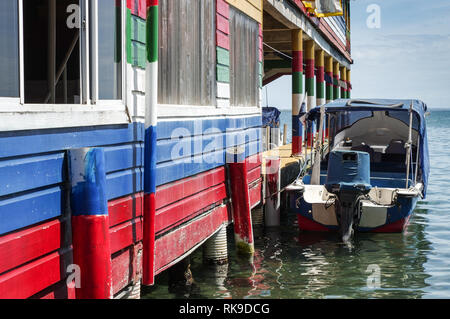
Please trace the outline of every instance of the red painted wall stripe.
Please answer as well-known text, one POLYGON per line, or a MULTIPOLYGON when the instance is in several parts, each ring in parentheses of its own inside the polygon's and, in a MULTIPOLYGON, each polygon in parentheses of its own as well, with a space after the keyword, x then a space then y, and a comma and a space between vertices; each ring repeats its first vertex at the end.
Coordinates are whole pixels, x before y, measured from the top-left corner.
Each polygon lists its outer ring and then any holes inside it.
POLYGON ((248 170, 247 175, 248 183, 250 184, 255 181, 261 178, 261 167, 259 166, 260 167, 256 167, 251 170, 248 170))
POLYGON ((142 269, 141 260, 138 255, 138 251, 142 249, 142 245, 140 244, 131 247, 114 256, 112 260, 113 286, 113 294, 116 294, 131 283, 137 281, 140 275, 142 269))
POLYGON ((252 186, 249 190, 250 207, 252 208, 254 207, 261 202, 262 192, 262 181, 252 186))
POLYGON ((207 208, 211 205, 222 202, 227 197, 225 184, 222 184, 208 189, 200 193, 177 202, 162 209, 156 211, 155 224, 155 229, 156 233, 160 232, 183 222, 194 217, 196 215, 201 213, 203 209, 207 208))
POLYGON ((0 276, 0 297, 4 299, 23 299, 28 298, 34 295, 48 287, 62 280, 66 277, 66 267, 71 263, 71 249, 66 249, 65 251, 52 253, 46 256, 4 274, 0 276))
POLYGON ((225 34, 219 31, 216 31, 216 46, 218 46, 228 50, 230 50, 230 43, 228 35, 225 34))
POLYGON ((133 220, 117 226, 110 229, 110 238, 111 252, 112 254, 125 248, 131 246, 140 241, 142 241, 143 233, 142 218, 137 218, 133 220))
POLYGON ((249 171, 257 167, 262 165, 262 155, 261 153, 250 156, 246 160, 247 170, 249 171))
POLYGON ((195 220, 185 226, 181 227, 174 231, 156 240, 155 261, 156 274, 157 274, 166 269, 169 264, 177 258, 187 252, 196 245, 213 234, 223 223, 229 221, 228 210, 226 206, 220 206, 201 218, 195 220))
POLYGON ((4 236, 0 238, 0 273, 2 273, 12 269, 32 260, 61 248, 61 241, 62 235, 61 231, 62 227, 60 220, 53 220, 27 229, 4 236))
POLYGON ((186 178, 157 188, 156 195, 156 208, 157 210, 168 205, 198 193, 209 188, 225 182, 225 167, 221 167, 197 175, 192 177, 186 178))
POLYGON ((112 227, 133 219, 133 218, 143 216, 143 193, 138 193, 134 195, 129 196, 112 201, 108 202, 109 222, 109 226, 112 227))
POLYGON ((222 15, 223 17, 228 18, 229 18, 229 4, 228 4, 223 0, 217 0, 216 3, 216 12, 222 15))
POLYGON ((216 14, 216 18, 217 30, 218 30, 228 35, 229 35, 229 23, 228 19, 219 14, 216 14))
POLYGON ((65 299, 75 299, 75 288, 73 287, 68 287, 66 282, 67 281, 63 280, 34 295, 29 298, 32 299, 60 299, 58 300, 65 299))

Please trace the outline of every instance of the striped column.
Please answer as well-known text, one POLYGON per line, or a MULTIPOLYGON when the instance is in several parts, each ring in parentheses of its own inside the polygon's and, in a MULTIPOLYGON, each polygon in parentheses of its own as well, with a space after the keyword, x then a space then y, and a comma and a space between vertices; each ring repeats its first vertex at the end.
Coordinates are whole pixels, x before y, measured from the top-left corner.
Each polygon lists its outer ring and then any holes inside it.
POLYGON ((329 103, 333 101, 334 100, 333 95, 334 91, 333 86, 333 59, 331 56, 326 58, 325 71, 326 74, 328 79, 329 79, 326 84, 326 102, 329 103))
MULTIPOLYGON (((333 76, 333 59, 331 56, 327 56, 325 60, 325 72, 327 80, 326 81, 326 103, 331 103, 334 99, 334 89, 333 85, 334 81, 333 76)), ((325 138, 329 139, 329 118, 327 114, 325 121, 325 138)))
POLYGON ((351 70, 347 70, 347 98, 351 99, 351 88, 352 90, 351 81, 351 70))
MULTIPOLYGON (((325 96, 325 58, 323 50, 319 49, 316 53, 315 61, 316 65, 316 103, 318 106, 322 105, 326 103, 325 96)), ((326 135, 326 121, 324 121, 322 135, 322 141, 326 135)), ((318 125, 317 129, 318 133, 320 131, 318 125)))
POLYGON ((302 30, 292 30, 292 101, 292 155, 296 156, 301 154, 302 150, 302 134, 303 128, 300 121, 300 118, 302 110, 302 105, 304 97, 303 92, 303 35, 302 30))
POLYGON ((73 256, 73 261, 80 269, 80 287, 76 287, 76 299, 107 299, 112 298, 112 272, 108 207, 106 192, 106 175, 104 150, 100 148, 83 148, 70 150, 68 154, 71 185, 71 212, 73 256))
MULTIPOLYGON (((346 67, 342 67, 340 70, 340 74, 341 78, 342 81, 345 86, 347 85, 347 71, 346 67)), ((345 87, 341 87, 341 98, 346 99, 347 97, 347 88, 345 87)))
POLYGON ((339 77, 340 69, 339 71, 340 66, 338 62, 334 62, 333 65, 333 99, 335 100, 340 98, 339 89, 339 77))
POLYGON ((143 226, 143 285, 153 285, 154 281, 155 229, 155 212, 156 206, 155 202, 156 182, 156 177, 157 123, 157 102, 158 80, 158 0, 147 0, 147 50, 145 115, 145 141, 144 170, 144 203, 143 226))
MULTIPOLYGON (((305 89, 307 97, 307 109, 308 111, 315 107, 316 100, 315 99, 315 80, 314 76, 315 60, 315 46, 314 41, 310 40, 305 42, 305 62, 306 66, 305 75, 305 89)), ((307 129, 307 147, 311 147, 313 143, 314 135, 314 126, 311 122, 307 129)))
POLYGON ((316 105, 320 106, 326 103, 325 96, 325 62, 324 51, 320 50, 316 52, 316 60, 315 58, 317 72, 316 77, 316 105))

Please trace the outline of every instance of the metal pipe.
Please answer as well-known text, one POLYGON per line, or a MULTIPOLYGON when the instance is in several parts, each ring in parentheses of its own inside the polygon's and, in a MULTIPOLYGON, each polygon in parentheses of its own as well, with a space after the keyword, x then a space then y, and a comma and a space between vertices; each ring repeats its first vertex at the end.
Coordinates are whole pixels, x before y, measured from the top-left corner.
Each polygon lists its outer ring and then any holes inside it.
POLYGON ((417 181, 418 171, 419 163, 419 159, 420 143, 420 133, 418 136, 417 146, 416 155, 416 163, 415 172, 414 181, 414 185, 416 185, 417 181))
POLYGON ((408 140, 405 146, 406 148, 407 146, 406 163, 406 184, 405 188, 408 188, 408 182, 410 169, 411 155, 412 135, 412 102, 410 105, 409 115, 410 115, 409 123, 409 127, 408 140))

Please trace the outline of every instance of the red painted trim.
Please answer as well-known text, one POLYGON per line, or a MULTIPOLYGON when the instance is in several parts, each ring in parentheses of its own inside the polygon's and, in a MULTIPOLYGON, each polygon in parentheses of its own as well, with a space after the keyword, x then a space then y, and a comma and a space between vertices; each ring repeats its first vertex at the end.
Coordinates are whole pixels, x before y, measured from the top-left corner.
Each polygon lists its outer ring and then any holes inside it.
POLYGON ((306 67, 305 70, 305 79, 314 78, 315 62, 315 60, 313 59, 307 59, 309 60, 305 60, 306 67))
POLYGON ((143 193, 137 193, 137 194, 129 196, 108 202, 109 222, 109 227, 113 227, 137 217, 143 216, 143 193))
POLYGON ((137 246, 132 246, 125 250, 114 256, 112 260, 112 268, 113 294, 120 292, 123 288, 127 287, 130 283, 137 282, 140 276, 141 268, 141 261, 138 253, 141 248, 142 250, 142 245, 135 245, 137 246))
POLYGON ((28 298, 36 294, 50 286, 65 279, 66 277, 66 268, 71 262, 71 253, 70 248, 62 252, 55 252, 4 274, 0 276, 0 298, 5 299, 23 299, 28 298))
POLYGON ((133 0, 127 0, 127 4, 126 4, 128 9, 130 10, 132 14, 135 14, 135 1, 133 0))
POLYGON ((209 188, 225 182, 225 167, 220 167, 215 169, 187 178, 157 188, 156 195, 156 209, 158 210, 168 205, 198 193, 209 188))
POLYGON ((142 263, 143 273, 142 281, 143 285, 153 285, 154 283, 155 270, 154 266, 155 254, 155 218, 156 206, 155 193, 149 194, 144 194, 144 205, 143 228, 143 256, 142 263))
POLYGON ((228 164, 232 202, 234 226, 234 233, 239 236, 239 238, 249 244, 253 243, 253 233, 251 219, 251 213, 248 186, 247 172, 246 161, 239 163, 232 163, 228 164))
POLYGON ((107 299, 112 297, 111 294, 111 254, 109 230, 109 218, 106 214, 101 216, 72 216, 73 263, 80 266, 81 278, 81 288, 76 288, 76 295, 77 299, 107 299))
POLYGON ((324 73, 325 68, 322 66, 321 66, 317 67, 317 69, 316 82, 323 83, 321 82, 325 82, 325 71, 324 73))
POLYGON ((300 155, 302 152, 302 136, 293 136, 292 139, 293 140, 292 147, 292 154, 295 155, 300 155))
POLYGON ((386 225, 383 226, 373 230, 372 232, 377 233, 398 233, 402 232, 406 228, 409 223, 410 215, 406 218, 400 220, 396 222, 386 225))
POLYGON ((229 36, 225 34, 220 31, 216 31, 216 45, 225 49, 230 50, 230 45, 229 36))
POLYGON ((39 257, 61 248, 62 231, 63 227, 60 220, 53 220, 21 231, 12 233, 6 236, 0 237, 0 274, 39 257))
POLYGON ((228 35, 229 35, 229 23, 228 19, 217 13, 216 16, 216 22, 217 30, 218 30, 228 35))
POLYGON ((328 228, 314 221, 299 214, 297 214, 299 227, 301 230, 310 231, 327 232, 332 231, 328 228))
POLYGON ((73 287, 68 287, 66 282, 67 281, 63 280, 32 296, 30 299, 75 299, 75 288, 73 287))
POLYGON ((137 14, 140 18, 145 19, 147 18, 147 0, 138 0, 138 7, 137 14))
POLYGON ((147 0, 147 4, 148 8, 150 6, 158 6, 158 0, 147 0))
POLYGON ((229 17, 229 4, 227 3, 223 0, 216 0, 216 12, 220 14, 224 17, 228 19, 229 17))
POLYGON ((262 179, 261 181, 257 183, 252 187, 249 188, 249 193, 250 207, 252 208, 261 203, 262 197, 262 179))
POLYGON ((143 237, 142 218, 137 218, 132 221, 127 222, 110 229, 110 240, 111 252, 112 254, 127 247, 134 245, 138 242, 142 241, 143 237))
POLYGON ((155 263, 156 275, 165 269, 166 269, 169 264, 187 252, 195 246, 213 234, 221 225, 229 220, 228 211, 226 206, 221 206, 214 209, 206 215, 192 221, 188 224, 175 230, 164 236, 156 240, 156 250, 155 263))
POLYGON ((251 170, 248 171, 247 175, 248 183, 250 184, 255 181, 261 178, 261 166, 257 167, 256 167, 251 170))
POLYGON ((174 203, 161 209, 156 211, 155 224, 155 232, 158 233, 164 231, 182 223, 183 222, 201 213, 203 209, 207 208, 217 203, 221 203, 227 197, 225 184, 220 184, 220 185, 212 187, 195 195, 174 203))
POLYGON ((262 165, 262 153, 260 153, 248 157, 246 160, 247 169, 248 171, 252 170, 257 167, 262 165))
POLYGON ((292 58, 292 72, 303 72, 303 51, 293 51, 292 54, 293 54, 292 58))

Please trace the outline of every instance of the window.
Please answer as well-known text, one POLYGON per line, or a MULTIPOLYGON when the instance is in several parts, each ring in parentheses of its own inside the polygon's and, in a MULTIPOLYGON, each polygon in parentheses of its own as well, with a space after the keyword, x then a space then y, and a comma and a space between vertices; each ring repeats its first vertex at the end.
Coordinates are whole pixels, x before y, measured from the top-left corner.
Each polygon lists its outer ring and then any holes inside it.
POLYGON ((121 13, 122 9, 120 1, 112 0, 99 0, 97 9, 98 15, 98 98, 101 100, 122 100, 122 17, 121 13))
POLYGON ((20 103, 31 104, 90 104, 91 100, 122 100, 124 95, 124 63, 122 55, 124 48, 124 0, 1 0, 0 5, 0 98, 20 98, 20 103))
POLYGON ((196 105, 215 105, 216 94, 215 81, 215 61, 216 57, 215 46, 215 1, 180 0, 166 0, 160 2, 159 7, 160 24, 159 31, 159 71, 158 103, 163 104, 196 105))
POLYGON ((0 3, 0 75, 0 97, 19 97, 19 46, 18 13, 17 0, 1 0, 0 3))
POLYGON ((259 34, 259 27, 257 22, 235 8, 230 7, 230 76, 231 83, 230 87, 231 93, 231 105, 236 106, 257 106, 259 103, 259 46, 258 38, 259 34))
POLYGON ((67 7, 79 3, 75 0, 23 0, 24 40, 24 69, 25 103, 63 104, 67 103, 76 104, 80 103, 80 32, 80 28, 70 28, 67 24, 67 7))

